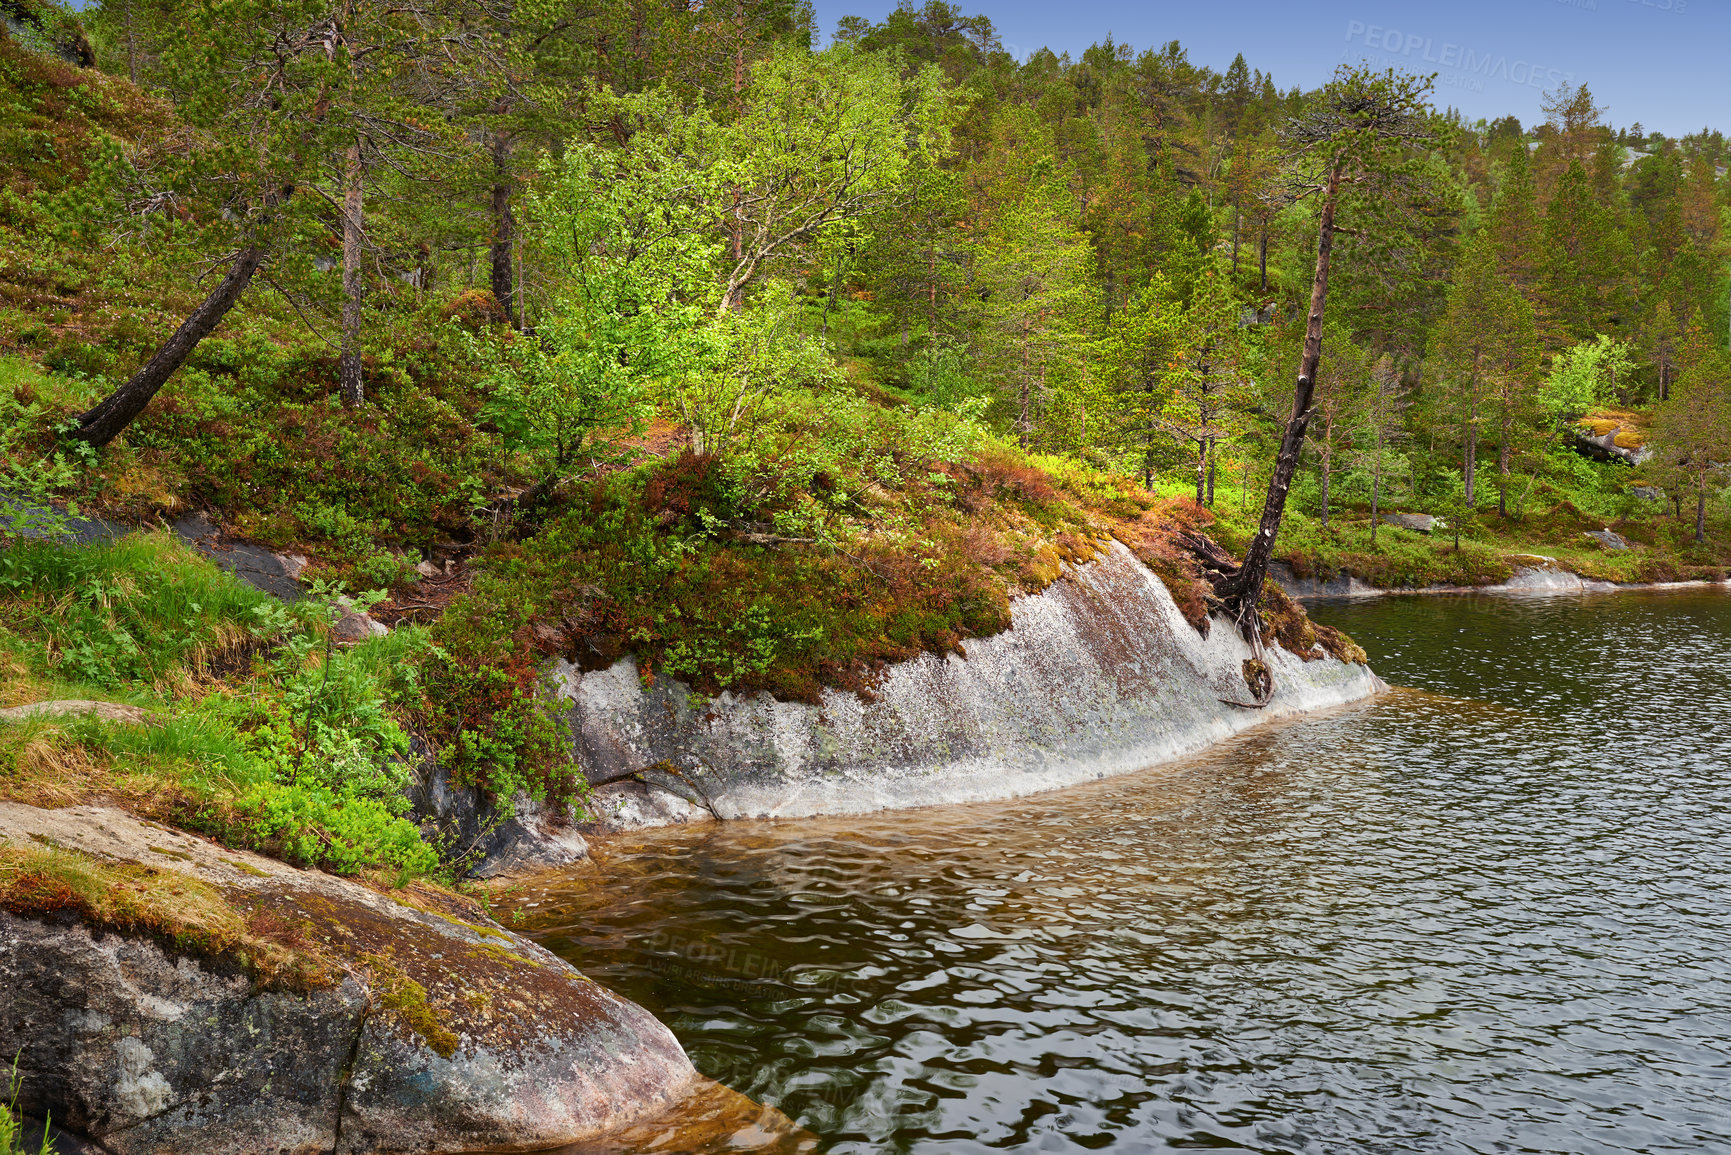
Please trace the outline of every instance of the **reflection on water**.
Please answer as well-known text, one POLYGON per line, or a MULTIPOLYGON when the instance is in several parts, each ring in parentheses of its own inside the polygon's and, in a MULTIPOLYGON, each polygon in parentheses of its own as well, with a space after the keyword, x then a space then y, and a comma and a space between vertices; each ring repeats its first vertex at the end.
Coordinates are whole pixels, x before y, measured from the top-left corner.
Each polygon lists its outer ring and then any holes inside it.
POLYGON ((665 831, 602 848, 600 867, 523 897, 524 927, 598 979, 648 1006, 673 1027, 702 1071, 793 1117, 835 1152, 1208 1148, 1261 1151, 1697 1151, 1726 1145, 1731 1114, 1731 596, 1702 591, 1539 600, 1413 598, 1316 607, 1316 617, 1351 631, 1397 690, 1367 705, 1261 729, 1185 764, 1007 803, 833 819, 665 831))

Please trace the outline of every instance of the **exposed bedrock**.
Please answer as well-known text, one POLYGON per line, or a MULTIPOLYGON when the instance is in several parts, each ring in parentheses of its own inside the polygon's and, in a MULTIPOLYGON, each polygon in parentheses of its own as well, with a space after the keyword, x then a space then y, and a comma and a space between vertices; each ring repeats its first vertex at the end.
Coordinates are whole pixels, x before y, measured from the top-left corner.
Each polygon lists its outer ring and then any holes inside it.
POLYGON ((524 1151, 595 1139, 675 1106, 703 1085, 672 1034, 646 1011, 601 987, 549 952, 499 927, 471 904, 434 890, 403 892, 399 901, 357 884, 149 826, 117 810, 89 805, 53 811, 0 802, 0 849, 11 847, 7 870, 29 871, 30 855, 68 855, 127 891, 155 895, 172 922, 183 909, 202 946, 177 945, 165 928, 107 925, 55 894, 52 872, 10 893, 35 897, 0 913, 0 1054, 18 1057, 23 1109, 93 1139, 114 1155, 524 1151), (255 965, 262 957, 302 960, 270 982, 255 965))
POLYGON ((1270 648, 1265 657, 1274 674, 1274 697, 1264 708, 1253 708, 1243 668, 1252 651, 1235 630, 1217 620, 1205 638, 1187 623, 1161 580, 1117 542, 1099 560, 1073 568, 1045 591, 1014 601, 1009 631, 966 643, 966 657, 926 655, 888 668, 870 696, 826 690, 819 705, 777 701, 765 694, 699 699, 680 683, 662 677, 646 689, 631 659, 587 674, 564 662, 555 669, 559 692, 568 702, 581 761, 595 782, 638 770, 642 780, 597 788, 601 829, 715 817, 795 817, 1012 797, 1121 773, 1186 755, 1268 719, 1343 704, 1375 694, 1383 685, 1367 667, 1270 648))

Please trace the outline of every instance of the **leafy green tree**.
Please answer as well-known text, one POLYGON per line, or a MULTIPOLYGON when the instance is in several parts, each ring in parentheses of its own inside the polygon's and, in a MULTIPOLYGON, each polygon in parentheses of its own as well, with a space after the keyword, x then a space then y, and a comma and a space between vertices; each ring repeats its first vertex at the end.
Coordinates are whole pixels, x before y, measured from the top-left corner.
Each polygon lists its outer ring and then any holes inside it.
POLYGON ((747 286, 767 263, 837 230, 875 217, 910 196, 909 177, 917 166, 930 163, 948 147, 949 128, 956 107, 936 66, 907 70, 897 56, 838 45, 818 54, 781 48, 753 66, 739 116, 722 129, 718 165, 724 176, 723 218, 727 223, 731 249, 724 281, 723 308, 738 308, 747 286))
POLYGON ((623 149, 574 142, 558 162, 547 160, 528 205, 531 236, 539 260, 560 271, 549 308, 533 333, 500 344, 489 412, 514 447, 531 454, 540 477, 516 504, 519 511, 537 510, 605 430, 630 431, 651 414, 656 390, 699 372, 716 356, 717 336, 705 330, 713 305, 720 244, 707 237, 707 206, 715 184, 710 167, 697 162, 713 128, 702 114, 680 114, 664 93, 613 100, 610 112, 636 126, 623 149))
POLYGON ((751 308, 727 311, 712 319, 706 330, 707 349, 701 361, 673 382, 671 395, 688 428, 692 451, 725 458, 750 448, 776 401, 795 389, 819 386, 835 378, 835 368, 821 340, 804 332, 802 313, 787 282, 772 281, 751 308))
POLYGON ((1561 423, 1576 420, 1595 406, 1615 400, 1627 400, 1621 393, 1629 388, 1633 367, 1630 342, 1615 340, 1600 333, 1593 340, 1581 342, 1553 356, 1551 369, 1545 380, 1540 400, 1553 421, 1561 423))

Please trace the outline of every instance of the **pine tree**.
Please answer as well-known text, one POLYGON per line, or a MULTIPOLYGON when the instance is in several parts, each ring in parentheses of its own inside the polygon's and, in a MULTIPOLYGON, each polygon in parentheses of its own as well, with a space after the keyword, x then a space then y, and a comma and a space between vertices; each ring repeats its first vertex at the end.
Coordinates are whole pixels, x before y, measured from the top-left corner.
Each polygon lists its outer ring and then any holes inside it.
POLYGON ((1499 442, 1499 506, 1505 510, 1507 481, 1525 416, 1536 402, 1538 345, 1531 306, 1499 273, 1488 233, 1479 233, 1468 242, 1450 288, 1444 315, 1433 339, 1432 375, 1441 391, 1445 410, 1459 428, 1462 451, 1463 500, 1468 508, 1477 506, 1477 462, 1480 445, 1487 425, 1499 442))
POLYGON ((1348 447, 1355 438, 1356 426, 1370 399, 1370 363, 1364 351, 1353 343, 1349 334, 1331 325, 1325 335, 1324 354, 1319 364, 1315 397, 1315 414, 1311 421, 1309 435, 1316 452, 1320 485, 1319 502, 1320 520, 1325 527, 1331 523, 1331 488, 1335 473, 1345 464, 1348 447))
POLYGON ((1511 152, 1496 193, 1490 227, 1500 272, 1542 313, 1544 224, 1539 215, 1536 190, 1525 144, 1518 142, 1511 152))
POLYGON ((1545 268, 1546 296, 1553 307, 1559 329, 1571 340, 1585 339, 1597 332, 1615 333, 1628 326, 1634 304, 1633 282, 1634 254, 1627 238, 1610 214, 1595 198, 1587 172, 1578 161, 1572 161, 1557 181, 1556 192, 1547 209, 1545 225, 1545 268))
POLYGON ((1184 337, 1184 313, 1165 278, 1157 276, 1152 283, 1133 294, 1123 307, 1113 313, 1101 346, 1100 373, 1107 385, 1110 420, 1108 435, 1101 440, 1122 455, 1145 488, 1152 488, 1161 446, 1166 436, 1161 419, 1173 394, 1175 379, 1181 372, 1184 337))
POLYGON ((982 365, 999 384, 1010 407, 1020 444, 1031 447, 1043 410, 1059 380, 1080 372, 1097 302, 1091 248, 1085 235, 1073 227, 1074 207, 1066 190, 1052 180, 1043 180, 1027 188, 1020 197, 1005 205, 982 242, 976 263, 974 288, 980 299, 971 316, 982 365))
POLYGON ((1195 470, 1195 501, 1199 507, 1212 504, 1217 449, 1238 435, 1245 423, 1243 415, 1254 397, 1254 384, 1246 370, 1246 355, 1240 322, 1242 306, 1233 292, 1227 272, 1216 265, 1198 276, 1190 301, 1180 316, 1176 365, 1169 377, 1170 391, 1157 419, 1159 426, 1189 451, 1195 470))
POLYGON ((1694 541, 1705 542, 1707 501, 1715 482, 1731 459, 1731 361, 1723 351, 1710 345, 1697 329, 1692 345, 1690 363, 1678 378, 1669 400, 1659 405, 1651 435, 1662 464, 1658 475, 1671 485, 1691 490, 1695 499, 1694 541))

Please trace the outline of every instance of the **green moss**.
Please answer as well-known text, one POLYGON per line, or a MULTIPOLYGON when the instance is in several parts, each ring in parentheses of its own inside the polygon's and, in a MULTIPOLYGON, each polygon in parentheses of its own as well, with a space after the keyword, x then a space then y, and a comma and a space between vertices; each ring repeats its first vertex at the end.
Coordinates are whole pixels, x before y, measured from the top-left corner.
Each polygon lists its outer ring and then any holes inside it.
POLYGON ((430 1004, 425 987, 402 973, 386 956, 369 956, 365 960, 378 986, 383 1006, 397 1013, 409 1030, 419 1037, 436 1053, 446 1058, 454 1054, 460 1041, 457 1035, 442 1023, 430 1004))
POLYGON ((251 920, 208 883, 178 872, 128 864, 107 864, 75 851, 53 846, 24 846, 0 841, 0 908, 20 915, 41 915, 70 910, 95 926, 154 935, 182 950, 236 963, 268 984, 304 989, 333 981, 335 974, 328 961, 274 924, 251 920))

